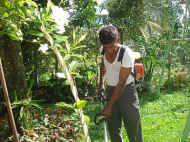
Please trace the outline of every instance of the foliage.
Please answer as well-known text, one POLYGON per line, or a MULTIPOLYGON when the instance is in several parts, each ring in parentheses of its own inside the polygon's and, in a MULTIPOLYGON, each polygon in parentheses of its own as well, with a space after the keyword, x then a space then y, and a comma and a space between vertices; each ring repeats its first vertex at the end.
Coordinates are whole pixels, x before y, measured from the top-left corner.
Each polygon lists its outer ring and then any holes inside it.
POLYGON ((164 55, 161 50, 160 39, 160 37, 151 37, 148 42, 146 42, 142 39, 140 39, 140 42, 138 42, 144 50, 143 52, 144 52, 143 62, 145 67, 145 75, 143 83, 141 90, 143 92, 150 93, 151 91, 152 84, 153 74, 155 70, 155 68, 161 65, 162 65, 162 59, 164 56, 164 55))
POLYGON ((1 14, 0 23, 0 36, 8 36, 10 39, 15 40, 22 40, 23 38, 22 30, 21 29, 23 24, 27 24, 27 22, 32 20, 33 18, 33 10, 38 6, 31 0, 16 0, 12 1, 2 0, 0 3, 0 16, 1 14))
MULTIPOLYGON (((66 75, 53 52, 49 49, 54 47, 58 49, 63 57, 65 62, 68 66, 69 71, 75 81, 80 97, 85 97, 94 94, 96 85, 97 66, 96 59, 99 53, 99 48, 97 33, 99 26, 96 20, 96 2, 92 0, 85 1, 81 0, 67 1, 69 0, 36 1, 36 3, 31 0, 16 0, 12 1, 4 0, 0 0, 0 37, 6 36, 13 40, 22 41, 22 49, 28 82, 35 80, 34 87, 30 87, 27 96, 31 97, 32 99, 20 100, 16 100, 13 104, 14 109, 18 112, 20 122, 24 128, 37 127, 31 130, 24 130, 25 136, 22 137, 24 141, 33 137, 35 141, 40 140, 45 141, 45 135, 51 135, 48 140, 52 141, 58 136, 58 140, 68 141, 74 138, 81 138, 80 132, 81 126, 78 120, 79 117, 75 110, 77 109, 86 108, 86 101, 80 101, 71 105, 59 101, 66 101, 73 102, 73 98, 66 99, 71 93, 66 75), (39 91, 33 93, 38 95, 40 100, 44 99, 49 102, 59 102, 56 105, 56 111, 50 115, 45 111, 48 115, 43 114, 41 118, 35 120, 35 126, 31 118, 31 110, 38 111, 42 109, 36 101, 32 100, 35 96, 31 96, 32 92, 32 88, 39 91), (52 14, 55 9, 55 4, 58 4, 57 10, 58 12, 62 7, 64 11, 55 18, 52 14), (69 11, 71 18, 68 18, 67 11, 69 11), (61 108, 61 114, 57 109, 61 108), (59 134, 53 133, 57 130, 59 134)), ((187 96, 175 94, 171 94, 165 95, 160 92, 164 85, 170 86, 172 90, 177 89, 175 77, 178 70, 182 65, 189 66, 190 57, 189 42, 184 40, 189 34, 189 19, 187 16, 181 21, 180 17, 182 12, 179 1, 175 0, 164 0, 160 1, 144 0, 132 0, 111 0, 107 2, 107 6, 109 13, 109 19, 106 23, 110 22, 118 26, 122 36, 122 41, 130 42, 130 38, 134 41, 134 45, 138 51, 143 51, 143 62, 145 66, 145 77, 140 90, 146 94, 161 94, 156 96, 141 97, 143 106, 141 111, 142 115, 144 133, 146 141, 157 141, 158 137, 162 141, 176 141, 181 132, 180 126, 184 124, 187 111, 187 96), (173 42, 175 38, 183 38, 178 42, 173 42)), ((100 110, 91 105, 87 111, 93 118, 93 113, 100 110)), ((100 141, 99 137, 103 137, 103 133, 92 134, 93 139, 100 141)), ((102 127, 89 123, 92 129, 91 133, 102 127)), ((188 83, 189 79, 187 75, 184 82, 188 83)), ((86 117, 86 121, 90 122, 90 118, 86 117)))
POLYGON ((89 37, 90 35, 88 30, 82 30, 82 32, 80 28, 74 28, 72 32, 68 38, 65 43, 65 47, 63 51, 65 61, 69 64, 70 70, 75 78, 77 84, 79 88, 79 92, 81 96, 85 96, 90 95, 90 91, 93 91, 94 87, 95 89, 95 84, 94 79, 96 74, 96 70, 97 68, 95 60, 96 56, 98 50, 96 51, 92 48, 96 46, 89 43, 91 39, 93 43, 94 42, 93 39, 95 38, 89 39, 89 37))
POLYGON ((31 100, 31 90, 33 83, 31 83, 30 87, 27 92, 26 97, 27 95, 27 99, 18 100, 17 97, 17 93, 15 96, 14 102, 12 103, 12 107, 15 112, 17 118, 16 118, 19 123, 17 124, 21 125, 18 127, 28 128, 32 128, 33 122, 32 124, 31 111, 33 109, 41 109, 41 106, 37 103, 39 103, 39 101, 31 100))
POLYGON ((19 107, 19 115, 18 118, 20 126, 22 126, 24 128, 31 128, 33 125, 31 118, 31 112, 32 108, 39 109, 41 109, 40 105, 37 104, 36 101, 28 99, 26 100, 16 101, 11 105, 13 105, 13 109, 14 109, 18 110, 19 107))
MULTIPOLYGON (((44 37, 47 42, 49 43, 49 47, 53 52, 55 55, 57 59, 61 69, 66 75, 67 80, 68 80, 71 91, 75 101, 77 102, 80 100, 78 96, 78 93, 76 85, 72 76, 70 72, 70 70, 59 50, 62 46, 58 44, 56 44, 56 42, 51 34, 52 33, 53 35, 53 32, 51 32, 47 29, 49 28, 46 24, 47 21, 41 17, 38 19, 41 21, 41 25, 40 30, 44 33, 44 37)), ((67 20, 67 17, 62 17, 65 19, 59 19, 58 12, 63 15, 66 15, 66 13, 60 8, 52 5, 54 4, 50 3, 49 6, 49 8, 52 8, 52 13, 54 20, 54 21, 57 25, 59 29, 60 30, 56 32, 60 34, 64 33, 65 29, 64 26, 66 25, 64 24, 69 22, 64 22, 67 20), (54 15, 54 10, 55 12, 56 15, 54 15)), ((84 138, 88 141, 90 141, 90 137, 88 133, 88 129, 87 125, 85 121, 85 117, 83 113, 82 109, 79 109, 80 116, 80 120, 82 124, 84 135, 85 136, 84 138)), ((44 47, 40 49, 44 52, 48 49, 47 46, 42 46, 44 47)), ((49 12, 47 8, 47 13, 49 12)))
MULTIPOLYGON (((148 21, 144 28, 140 27, 141 32, 144 38, 143 41, 141 37, 137 39, 137 44, 139 44, 143 47, 144 47, 146 55, 143 59, 145 66, 146 69, 145 82, 143 82, 143 86, 145 86, 145 89, 154 87, 151 84, 152 76, 154 79, 154 83, 152 84, 155 84, 156 75, 159 79, 159 80, 157 84, 158 88, 158 92, 159 91, 162 85, 167 86, 167 89, 174 89, 176 85, 175 78, 175 76, 172 70, 174 70, 179 67, 179 62, 177 58, 174 58, 178 55, 181 54, 180 59, 184 61, 186 57, 184 53, 183 55, 184 49, 181 47, 185 47, 187 44, 180 44, 180 42, 178 42, 179 46, 176 46, 174 42, 173 41, 174 38, 176 38, 180 37, 180 31, 181 31, 183 27, 177 28, 176 25, 180 22, 179 18, 180 19, 182 15, 179 11, 180 9, 179 2, 173 1, 162 1, 158 2, 152 2, 146 5, 146 16, 149 16, 150 11, 155 11, 155 13, 153 13, 152 17, 146 17, 150 20, 154 20, 157 22, 152 22, 148 21), (154 68, 159 69, 155 72, 152 72, 154 68), (156 7, 156 11, 150 8, 156 7), (167 78, 165 73, 167 68, 167 78), (163 84, 163 80, 165 80, 165 83, 163 84), (156 13, 160 13, 159 15, 156 13), (154 62, 153 60, 154 57, 154 62), (146 81, 149 80, 148 82, 146 81), (146 87, 149 86, 151 87, 146 87)), ((149 1, 145 1, 146 4, 149 1)), ((188 48, 186 51, 187 51, 188 54, 188 48)))
MULTIPOLYGON (((96 85, 93 83, 95 72, 94 68, 96 65, 94 61, 92 63, 92 59, 88 52, 89 48, 84 44, 89 30, 75 27, 75 28, 70 27, 65 34, 56 33, 58 30, 56 24, 53 19, 51 15, 51 7, 53 7, 53 4, 49 2, 46 8, 40 8, 40 11, 36 10, 36 14, 35 18, 37 18, 28 24, 30 25, 24 27, 25 32, 24 33, 25 41, 31 41, 33 42, 24 45, 32 45, 36 48, 43 45, 47 44, 47 49, 49 46, 46 42, 44 33, 40 32, 41 28, 41 24, 44 24, 54 40, 55 44, 59 49, 64 57, 64 59, 69 66, 69 68, 79 87, 79 92, 83 97, 85 93, 87 95, 88 89, 92 88, 96 85), (85 91, 82 87, 86 86, 85 91), (32 27, 31 29, 31 25, 33 25, 32 27)), ((38 84, 35 78, 36 82, 35 86, 40 84, 43 85, 51 85, 51 88, 57 88, 58 90, 56 92, 59 94, 69 93, 69 90, 67 88, 64 92, 62 88, 60 91, 56 86, 60 83, 55 83, 61 81, 57 80, 55 76, 57 72, 60 72, 60 67, 55 56, 51 56, 53 55, 51 49, 44 53, 39 53, 36 49, 32 48, 29 49, 23 46, 23 51, 27 51, 26 52, 25 56, 31 55, 31 49, 34 53, 29 60, 28 64, 26 64, 29 75, 28 73, 29 78, 35 75, 38 80, 38 84), (56 80, 53 82, 48 84, 51 80, 56 80), (37 59, 40 61, 36 62, 36 60, 37 59)), ((67 87, 67 81, 65 80, 63 84, 67 87)), ((89 51, 92 53, 94 51, 89 51)))
POLYGON ((56 106, 59 107, 69 110, 80 109, 84 107, 85 107, 85 106, 87 103, 87 101, 83 100, 81 100, 77 102, 72 105, 68 104, 64 102, 60 102, 56 103, 56 106))
POLYGON ((33 117, 32 115, 33 121, 33 128, 23 130, 23 134, 21 135, 20 140, 21 142, 38 141, 42 142, 43 141, 69 141, 73 142, 78 139, 80 138, 81 139, 83 135, 82 134, 81 130, 81 126, 78 120, 79 118, 79 114, 74 111, 67 110, 62 108, 64 107, 52 106, 49 105, 48 107, 43 109, 43 114, 38 111, 34 110, 32 110, 34 113, 33 117))
POLYGON ((144 24, 145 17, 144 16, 144 4, 142 0, 124 0, 126 1, 120 0, 118 1, 112 0, 108 2, 107 7, 109 12, 110 22, 116 25, 117 25, 124 35, 121 36, 125 36, 121 38, 122 41, 127 38, 127 39, 131 39, 135 40, 136 36, 141 34, 140 33, 139 27, 144 24))
MULTIPOLYGON (((182 134, 183 130, 188 114, 190 105, 189 104, 189 96, 188 92, 179 92, 165 93, 163 92, 162 94, 155 96, 143 96, 140 98, 141 114, 141 118, 143 133, 143 137, 144 141, 151 142, 167 142, 171 141, 173 142, 177 142, 179 141, 182 134)), ((93 123, 90 123, 91 133, 92 139, 96 142, 103 141, 104 137, 103 125, 98 125, 98 126, 93 123)), ((88 115, 93 119, 96 113, 100 112, 100 103, 98 102, 89 102, 85 108, 85 111, 86 109, 88 115)), ((128 142, 128 139, 126 133, 125 134, 124 129, 123 127, 124 141, 128 142)))
POLYGON ((96 11, 95 6, 96 6, 96 2, 93 0, 83 1, 85 0, 73 0, 73 6, 72 4, 73 10, 73 14, 71 22, 74 26, 86 27, 84 26, 90 27, 94 25, 96 18, 96 14, 95 16, 96 11))

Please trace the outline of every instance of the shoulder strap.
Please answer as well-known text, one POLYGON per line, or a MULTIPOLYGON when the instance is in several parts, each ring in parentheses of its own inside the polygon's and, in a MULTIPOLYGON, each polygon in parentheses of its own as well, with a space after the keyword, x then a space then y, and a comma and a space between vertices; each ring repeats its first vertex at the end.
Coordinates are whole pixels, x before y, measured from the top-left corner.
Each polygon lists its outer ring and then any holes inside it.
MULTIPOLYGON (((122 65, 123 55, 124 57, 125 48, 123 47, 121 47, 118 59, 118 62, 121 62, 122 65)), ((134 72, 131 72, 131 75, 135 78, 136 78, 135 69, 134 67, 134 72)))
MULTIPOLYGON (((122 46, 119 52, 119 56, 117 61, 122 63, 120 64, 122 64, 123 56, 124 56, 125 48, 123 47, 122 46)), ((104 55, 105 54, 105 50, 104 49, 101 51, 101 55, 104 55)))
POLYGON ((105 53, 104 47, 101 52, 101 55, 104 55, 105 53))
POLYGON ((121 62, 122 65, 123 55, 124 57, 125 48, 123 47, 122 46, 119 52, 118 62, 121 62))

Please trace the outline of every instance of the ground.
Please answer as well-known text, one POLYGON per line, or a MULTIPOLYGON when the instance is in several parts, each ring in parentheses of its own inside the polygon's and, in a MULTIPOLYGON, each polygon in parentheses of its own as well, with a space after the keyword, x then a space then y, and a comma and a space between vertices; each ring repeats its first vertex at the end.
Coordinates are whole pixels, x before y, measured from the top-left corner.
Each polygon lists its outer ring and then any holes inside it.
MULTIPOLYGON (((187 92, 174 92, 170 93, 163 93, 159 95, 153 96, 143 96, 140 98, 141 114, 142 125, 143 133, 143 137, 145 142, 179 142, 185 125, 190 108, 190 94, 187 92)), ((98 126, 93 123, 90 123, 90 131, 91 137, 93 142, 97 142, 104 141, 103 138, 103 126, 101 125, 98 126)), ((100 110, 99 103, 97 102, 88 102, 90 103, 86 106, 87 114, 91 116, 92 121, 95 114, 96 113, 100 110)), ((126 142, 128 141, 124 130, 123 129, 124 138, 126 142)))
MULTIPOLYGON (((178 92, 172 92, 170 93, 166 92, 159 95, 149 95, 140 97, 140 102, 141 110, 140 108, 141 116, 144 142, 179 142, 183 132, 187 118, 188 113, 190 113, 190 94, 188 91, 178 92)), ((81 128, 78 114, 74 110, 67 108, 55 107, 54 103, 53 105, 48 104, 48 106, 44 106, 41 111, 37 111, 33 110, 34 113, 33 118, 32 128, 23 130, 23 134, 21 136, 21 141, 26 142, 33 142, 31 141, 40 142, 44 142, 44 140, 48 140, 52 142, 84 142, 84 140, 81 140, 82 136, 82 128, 81 128)), ((90 120, 89 125, 89 130, 92 142, 104 142, 103 129, 103 124, 97 125, 94 124, 94 116, 101 110, 99 101, 95 100, 89 100, 83 111, 89 116, 90 120)), ((6 130, 8 127, 7 121, 0 118, 1 130, 6 130)), ((0 131, 0 141, 8 142, 8 140, 3 139, 3 135, 5 139, 7 131, 0 131)), ((123 127, 123 135, 125 142, 128 142, 127 136, 123 127)), ((186 142, 190 141, 190 136, 189 138, 186 142)))

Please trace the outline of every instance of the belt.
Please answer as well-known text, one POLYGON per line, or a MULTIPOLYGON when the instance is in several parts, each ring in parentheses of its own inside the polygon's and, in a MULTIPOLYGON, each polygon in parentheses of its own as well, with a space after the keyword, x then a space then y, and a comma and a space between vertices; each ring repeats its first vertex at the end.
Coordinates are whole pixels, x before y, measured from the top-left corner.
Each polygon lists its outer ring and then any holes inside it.
MULTIPOLYGON (((132 82, 129 83, 125 85, 125 87, 130 86, 135 84, 136 83, 132 81, 132 82)), ((115 87, 117 86, 108 85, 108 87, 115 87)))

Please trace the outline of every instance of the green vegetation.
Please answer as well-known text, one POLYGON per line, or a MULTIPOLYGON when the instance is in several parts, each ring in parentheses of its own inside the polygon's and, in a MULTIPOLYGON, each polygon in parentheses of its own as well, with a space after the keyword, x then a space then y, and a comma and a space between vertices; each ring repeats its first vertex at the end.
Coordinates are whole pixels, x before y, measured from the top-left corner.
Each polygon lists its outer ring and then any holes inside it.
MULTIPOLYGON (((0 57, 2 62, 10 98, 12 105, 17 127, 22 142, 37 141, 44 142, 46 138, 50 141, 58 141, 62 142, 67 141, 86 142, 89 137, 88 130, 92 142, 98 142, 103 141, 102 126, 95 126, 93 122, 94 115, 101 110, 98 102, 94 100, 98 77, 98 67, 99 45, 97 33, 98 29, 102 26, 109 23, 115 24, 119 29, 121 36, 121 42, 127 45, 135 51, 140 52, 145 69, 145 76, 144 81, 140 82, 138 90, 140 99, 143 131, 145 142, 176 142, 183 138, 182 142, 189 141, 190 129, 188 114, 190 114, 189 92, 190 84, 190 41, 189 37, 190 33, 190 2, 187 0, 162 0, 158 1, 148 0, 105 0, 102 2, 94 0, 4 0, 0 0, 0 57), (89 124, 89 129, 86 131, 86 124, 89 124)), ((6 110, 3 98, 2 86, 0 86, 0 141, 10 141, 12 134, 8 123, 6 110)))
MULTIPOLYGON (((141 97, 140 101, 141 109, 141 114, 143 133, 144 141, 149 142, 179 142, 183 132, 183 129, 185 125, 189 111, 190 107, 190 96, 188 92, 174 92, 168 93, 166 92, 156 96, 145 96, 141 97)), ((95 115, 95 113, 99 112, 100 108, 100 104, 97 102, 89 102, 85 109, 86 110, 88 115, 92 118, 92 122, 90 124, 90 133, 94 142, 103 141, 104 139, 103 134, 103 126, 102 124, 97 126, 93 123, 93 119, 95 115)), ((123 134, 124 136, 125 141, 128 141, 127 138, 126 134, 123 134)))
POLYGON ((141 112, 142 118, 143 131, 144 135, 144 140, 150 142, 154 142, 158 141, 163 142, 168 142, 172 141, 175 142, 179 142, 182 135, 182 129, 185 125, 190 106, 189 100, 190 101, 189 95, 188 93, 178 92, 174 92, 176 93, 163 94, 157 99, 153 101, 144 103, 144 105, 142 102, 142 108, 141 112))

